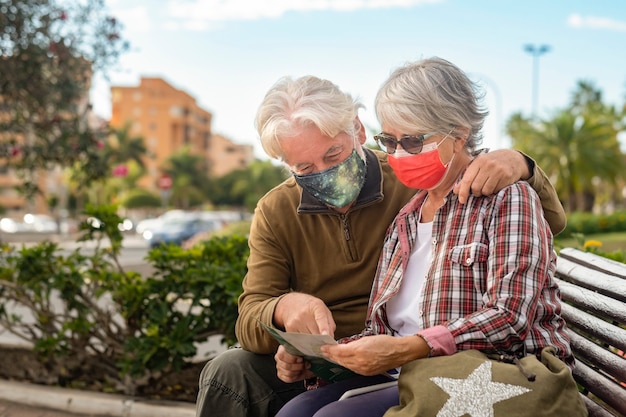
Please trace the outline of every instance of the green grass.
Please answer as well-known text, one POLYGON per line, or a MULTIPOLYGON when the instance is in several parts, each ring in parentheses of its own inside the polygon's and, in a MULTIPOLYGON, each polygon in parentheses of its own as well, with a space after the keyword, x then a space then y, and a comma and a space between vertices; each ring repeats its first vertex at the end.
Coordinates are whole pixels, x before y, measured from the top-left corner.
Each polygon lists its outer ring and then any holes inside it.
MULTIPOLYGON (((586 235, 584 237, 584 241, 588 241, 593 240, 601 242, 603 245, 597 249, 603 252, 626 251, 626 231, 624 232, 620 232, 586 235)), ((558 249, 565 247, 572 247, 582 249, 582 242, 574 237, 563 239, 557 235, 555 238, 555 247, 558 249)))

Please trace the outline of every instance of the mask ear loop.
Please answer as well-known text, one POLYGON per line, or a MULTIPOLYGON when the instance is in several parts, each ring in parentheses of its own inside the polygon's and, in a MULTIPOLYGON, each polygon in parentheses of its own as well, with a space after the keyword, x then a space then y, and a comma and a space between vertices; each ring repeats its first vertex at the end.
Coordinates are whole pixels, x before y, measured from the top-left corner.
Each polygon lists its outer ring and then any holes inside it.
POLYGON ((455 128, 454 126, 438 144, 437 142, 437 148, 442 142, 443 144, 443 141, 447 139, 454 130, 455 128))
MULTIPOLYGON (((438 183, 429 189, 434 189, 442 183, 449 173, 450 169, 450 166, 455 157, 456 153, 454 152, 450 160, 447 164, 444 164, 446 170, 444 174, 438 183)), ((443 143, 444 140, 448 138, 450 134, 456 128, 452 128, 444 138, 437 145, 437 146, 436 150, 440 144, 443 143)), ((443 163, 440 158, 441 163, 443 164, 443 163)))
POLYGON ((440 142, 436 143, 431 143, 422 146, 422 151, 421 149, 420 153, 433 151, 437 149, 440 145, 442 143, 448 138, 454 129, 454 128, 449 132, 448 132, 440 142))

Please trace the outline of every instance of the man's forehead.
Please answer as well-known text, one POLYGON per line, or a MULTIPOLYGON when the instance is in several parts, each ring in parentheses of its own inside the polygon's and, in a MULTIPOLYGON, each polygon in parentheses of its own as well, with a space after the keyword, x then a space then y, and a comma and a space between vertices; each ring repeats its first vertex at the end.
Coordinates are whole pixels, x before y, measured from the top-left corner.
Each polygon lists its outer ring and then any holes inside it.
POLYGON ((317 134, 307 134, 303 132, 299 135, 281 140, 281 144, 285 157, 285 162, 291 166, 296 166, 313 162, 314 160, 330 156, 342 150, 346 145, 347 141, 344 135, 340 134, 333 138, 324 135, 318 132, 317 134))

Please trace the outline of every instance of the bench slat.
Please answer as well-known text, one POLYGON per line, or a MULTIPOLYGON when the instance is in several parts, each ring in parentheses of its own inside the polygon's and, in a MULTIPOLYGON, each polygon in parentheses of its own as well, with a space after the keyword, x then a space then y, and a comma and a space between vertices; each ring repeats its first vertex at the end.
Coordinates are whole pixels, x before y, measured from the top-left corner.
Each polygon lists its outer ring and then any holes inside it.
POLYGON ((626 269, 624 264, 589 252, 585 252, 574 248, 562 248, 559 253, 559 258, 567 259, 576 263, 598 271, 624 279, 626 279, 626 269))
POLYGON ((621 277, 613 276, 609 275, 605 272, 592 269, 586 266, 571 261, 565 258, 559 257, 557 263, 556 276, 563 280, 597 292, 622 302, 626 304, 626 280, 621 277))
POLYGON ((582 394, 580 394, 586 406, 589 413, 587 417, 614 417, 614 414, 608 411, 597 403, 593 401, 593 400, 582 394))
POLYGON ((577 328, 623 351, 626 351, 626 330, 614 325, 576 308, 566 303, 562 303, 562 316, 570 328, 577 328))
POLYGON ((578 306, 583 306, 586 310, 590 310, 597 314, 616 321, 620 323, 626 323, 626 310, 623 303, 614 299, 587 289, 579 287, 574 284, 555 278, 560 288, 563 300, 573 303, 578 306))
POLYGON ((565 248, 560 251, 557 259, 555 279, 560 289, 562 301, 561 314, 567 323, 572 349, 576 358, 576 365, 573 374, 578 384, 586 389, 583 397, 590 417, 626 417, 626 389, 623 384, 626 380, 626 359, 618 354, 617 350, 626 351, 626 265, 603 257, 596 254, 571 248, 565 248))
POLYGON ((626 415, 626 389, 599 374, 584 363, 579 360, 573 372, 575 380, 585 387, 589 391, 620 413, 626 415))
POLYGON ((593 363, 595 367, 599 367, 606 373, 620 381, 626 381, 626 358, 620 356, 596 344, 571 330, 568 332, 571 339, 571 345, 577 360, 583 360, 587 363, 593 363))

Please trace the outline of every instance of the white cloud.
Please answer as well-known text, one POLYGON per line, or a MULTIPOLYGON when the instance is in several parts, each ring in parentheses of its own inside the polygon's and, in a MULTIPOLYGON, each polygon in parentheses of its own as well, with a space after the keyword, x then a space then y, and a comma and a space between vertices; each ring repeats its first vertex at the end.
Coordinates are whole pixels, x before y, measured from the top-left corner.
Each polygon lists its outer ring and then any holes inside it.
POLYGON ((125 24, 126 31, 146 33, 154 29, 151 19, 156 19, 157 14, 161 21, 160 28, 170 31, 182 30, 193 31, 202 31, 219 29, 225 22, 232 21, 252 20, 278 18, 290 11, 319 11, 328 10, 346 12, 362 9, 371 9, 409 7, 419 5, 440 3, 447 0, 291 0, 167 0, 166 7, 149 9, 145 6, 129 6, 131 2, 119 0, 106 0, 113 14, 125 24))
POLYGON ((582 16, 578 14, 571 14, 568 19, 568 24, 573 27, 578 28, 604 29, 608 30, 619 31, 626 31, 626 22, 604 17, 588 16, 582 16))
POLYGON ((144 6, 138 6, 130 8, 123 8, 122 4, 115 1, 110 1, 111 11, 112 15, 121 20, 124 24, 126 31, 140 32, 144 33, 149 32, 152 27, 147 8, 144 6))
POLYGON ((407 7, 423 4, 439 3, 446 0, 310 0, 306 1, 290 0, 186 0, 168 0, 167 13, 170 18, 184 20, 183 26, 189 29, 200 30, 209 28, 211 22, 217 22, 239 20, 253 20, 267 18, 278 18, 288 11, 319 11, 323 10, 350 11, 361 9, 407 7))

